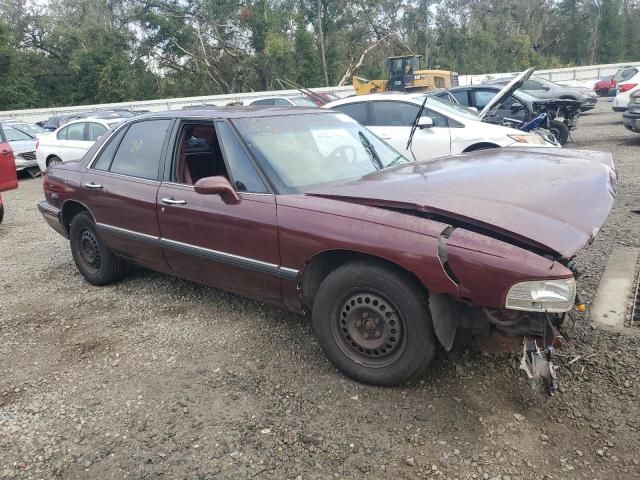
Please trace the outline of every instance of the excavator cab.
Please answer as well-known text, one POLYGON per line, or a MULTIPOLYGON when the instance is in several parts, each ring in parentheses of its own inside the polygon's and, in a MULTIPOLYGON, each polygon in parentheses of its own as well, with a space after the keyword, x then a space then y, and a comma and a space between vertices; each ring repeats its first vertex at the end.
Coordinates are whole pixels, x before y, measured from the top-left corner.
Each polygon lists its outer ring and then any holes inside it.
POLYGON ((395 91, 404 91, 408 88, 412 88, 414 84, 414 72, 420 71, 420 60, 421 56, 417 55, 411 55, 409 56, 405 56, 389 57, 387 60, 387 69, 389 73, 389 81, 387 87, 388 90, 395 91))

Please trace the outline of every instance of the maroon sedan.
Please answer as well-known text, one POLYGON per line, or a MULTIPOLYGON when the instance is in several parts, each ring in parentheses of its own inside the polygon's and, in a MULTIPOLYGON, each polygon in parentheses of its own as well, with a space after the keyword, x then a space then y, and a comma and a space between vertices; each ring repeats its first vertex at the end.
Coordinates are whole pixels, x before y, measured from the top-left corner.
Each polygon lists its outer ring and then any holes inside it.
POLYGON ((123 277, 132 263, 312 315, 314 332, 330 360, 347 375, 362 381, 385 385, 401 383, 425 370, 440 344, 449 350, 459 329, 485 336, 497 331, 512 335, 541 336, 550 324, 559 325, 575 304, 576 285, 569 260, 592 239, 607 217, 614 201, 615 171, 609 154, 556 149, 497 149, 423 163, 411 163, 351 118, 329 110, 243 107, 161 113, 127 120, 102 137, 80 162, 67 162, 49 170, 44 181, 45 198, 38 206, 47 222, 70 241, 72 256, 81 274, 93 285, 106 285, 123 277))

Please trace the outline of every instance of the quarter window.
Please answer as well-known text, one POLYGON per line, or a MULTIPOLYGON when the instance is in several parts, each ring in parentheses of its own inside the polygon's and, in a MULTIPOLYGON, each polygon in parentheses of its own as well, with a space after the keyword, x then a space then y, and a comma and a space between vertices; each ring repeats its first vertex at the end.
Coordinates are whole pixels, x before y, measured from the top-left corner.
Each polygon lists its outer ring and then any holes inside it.
POLYGON ((93 164, 93 168, 98 170, 107 171, 109 170, 112 161, 115 153, 126 131, 126 128, 122 128, 118 133, 114 135, 108 140, 108 144, 103 149, 95 163, 93 164))
POLYGON ((223 122, 218 122, 217 128, 224 155, 230 170, 236 190, 240 192, 267 193, 266 188, 247 153, 240 142, 238 138, 228 125, 223 122))
POLYGON ((104 134, 107 130, 107 128, 100 124, 92 122, 88 123, 88 141, 95 141, 104 134))
POLYGON ((133 123, 126 132, 114 156, 110 170, 113 173, 154 180, 158 179, 158 170, 163 142, 171 120, 151 120, 133 123))

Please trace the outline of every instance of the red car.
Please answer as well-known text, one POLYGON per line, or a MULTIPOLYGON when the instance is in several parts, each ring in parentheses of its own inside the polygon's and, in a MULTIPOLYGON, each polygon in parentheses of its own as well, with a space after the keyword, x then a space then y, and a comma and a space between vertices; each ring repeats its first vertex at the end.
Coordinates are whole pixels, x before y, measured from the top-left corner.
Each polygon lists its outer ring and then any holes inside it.
MULTIPOLYGON (((2 192, 14 189, 18 187, 18 182, 15 163, 15 158, 12 149, 8 142, 0 142, 0 192, 2 192)), ((2 197, 0 194, 0 223, 2 222, 4 215, 4 206, 2 197)))
POLYGON ((424 370, 441 344, 449 350, 459 329, 485 336, 497 331, 512 335, 540 336, 552 325, 560 325, 575 303, 577 289, 570 259, 592 240, 613 206, 616 174, 610 154, 556 149, 496 149, 424 163, 411 163, 345 114, 311 108, 239 108, 168 112, 127 120, 103 136, 81 161, 61 164, 48 171, 44 181, 45 200, 38 206, 49 225, 70 240, 71 254, 81 274, 93 285, 105 285, 122 278, 133 263, 300 312, 310 312, 317 339, 331 361, 347 375, 365 382, 386 385, 401 383, 424 370))
POLYGON ((614 90, 618 83, 628 80, 640 71, 639 67, 631 66, 629 65, 621 68, 612 76, 603 78, 596 82, 594 86, 594 91, 601 96, 607 96, 610 91, 614 90))

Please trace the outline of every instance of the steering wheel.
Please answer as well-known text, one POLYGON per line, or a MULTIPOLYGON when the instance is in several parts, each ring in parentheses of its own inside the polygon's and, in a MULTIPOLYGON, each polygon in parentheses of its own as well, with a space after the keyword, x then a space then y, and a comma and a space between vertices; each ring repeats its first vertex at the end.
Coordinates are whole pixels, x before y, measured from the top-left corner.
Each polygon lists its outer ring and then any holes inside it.
POLYGON ((353 146, 349 145, 341 145, 335 149, 328 155, 327 160, 334 161, 342 161, 342 162, 346 161, 350 163, 356 159, 357 154, 357 150, 353 146), (347 154, 350 151, 352 154, 350 158, 347 154))

